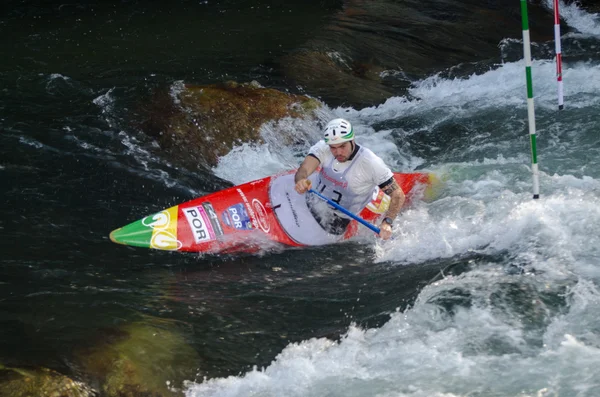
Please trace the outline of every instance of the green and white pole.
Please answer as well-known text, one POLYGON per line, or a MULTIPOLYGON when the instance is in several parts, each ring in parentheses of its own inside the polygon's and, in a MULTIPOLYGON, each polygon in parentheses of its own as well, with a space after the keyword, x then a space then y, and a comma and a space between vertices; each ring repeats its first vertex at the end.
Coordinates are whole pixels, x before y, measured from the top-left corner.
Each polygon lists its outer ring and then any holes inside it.
POLYGON ((531 68, 532 63, 531 56, 531 51, 529 31, 527 7, 527 0, 521 0, 522 23, 523 35, 524 55, 526 67, 527 99, 528 119, 531 148, 532 158, 533 188, 533 199, 539 199, 539 171, 537 162, 536 143, 536 136, 535 117, 533 97, 532 75, 531 68))

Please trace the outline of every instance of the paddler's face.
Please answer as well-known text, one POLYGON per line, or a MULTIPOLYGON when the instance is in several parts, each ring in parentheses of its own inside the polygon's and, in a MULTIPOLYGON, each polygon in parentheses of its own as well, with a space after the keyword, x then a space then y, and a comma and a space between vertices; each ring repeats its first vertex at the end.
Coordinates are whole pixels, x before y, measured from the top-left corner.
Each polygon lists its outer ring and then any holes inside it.
POLYGON ((352 153, 353 147, 352 142, 345 142, 341 144, 329 145, 331 153, 335 157, 338 162, 343 162, 347 161, 352 153))

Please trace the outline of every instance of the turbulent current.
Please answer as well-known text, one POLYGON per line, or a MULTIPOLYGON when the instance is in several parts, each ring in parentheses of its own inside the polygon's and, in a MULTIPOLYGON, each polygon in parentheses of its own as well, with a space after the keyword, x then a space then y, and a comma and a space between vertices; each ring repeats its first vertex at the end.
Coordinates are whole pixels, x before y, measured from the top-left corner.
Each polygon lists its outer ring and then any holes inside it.
MULTIPOLYGON (((402 30, 402 15, 385 15, 369 24, 369 17, 354 21, 362 2, 298 2, 285 5, 265 1, 177 2, 172 7, 136 2, 39 5, 14 1, 0 15, 2 65, 0 69, 0 191, 3 202, 0 219, 0 368, 49 368, 98 389, 100 395, 118 395, 103 387, 96 352, 118 351, 123 335, 135 335, 147 349, 142 359, 153 364, 154 378, 140 378, 145 388, 189 396, 360 396, 401 397, 510 396, 600 396, 600 16, 578 5, 561 3, 564 95, 565 109, 558 111, 551 2, 532 3, 532 68, 541 198, 534 200, 519 3, 512 4, 514 20, 490 16, 507 24, 491 47, 467 32, 460 13, 444 15, 444 29, 456 30, 457 37, 418 36, 402 30), (359 241, 302 250, 269 248, 255 255, 217 256, 165 252, 114 245, 108 238, 110 230, 200 195, 297 167, 310 145, 320 137, 318 122, 292 147, 277 138, 299 126, 291 119, 262 126, 263 144, 241 142, 212 168, 182 166, 136 125, 137 109, 157 86, 175 92, 185 83, 209 84, 223 80, 258 81, 264 86, 318 96, 325 105, 320 118, 344 117, 354 124, 357 141, 377 153, 396 172, 427 171, 440 176, 444 183, 436 200, 413 202, 394 223, 394 240, 383 242, 367 234, 359 241), (283 57, 327 44, 331 55, 359 61, 365 35, 374 33, 365 27, 378 26, 382 39, 369 38, 372 48, 410 39, 406 61, 415 66, 423 54, 423 74, 402 67, 397 47, 389 48, 397 66, 380 62, 384 85, 340 85, 318 92, 289 74, 283 57), (362 90, 372 95, 365 101, 347 100, 362 90), (147 324, 157 332, 138 331, 136 324, 147 324), (154 347, 152 340, 163 332, 169 335, 154 347)), ((427 25, 435 13, 468 7, 465 1, 402 2, 407 19, 427 25)))

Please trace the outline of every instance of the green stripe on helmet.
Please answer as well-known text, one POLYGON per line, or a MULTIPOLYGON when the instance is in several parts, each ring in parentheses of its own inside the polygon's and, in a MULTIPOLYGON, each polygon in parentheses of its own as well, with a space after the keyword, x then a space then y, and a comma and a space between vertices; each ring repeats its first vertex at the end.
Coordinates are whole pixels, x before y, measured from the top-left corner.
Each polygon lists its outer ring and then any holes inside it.
POLYGON ((350 132, 347 134, 340 137, 345 140, 349 140, 354 139, 354 134, 353 127, 350 132))

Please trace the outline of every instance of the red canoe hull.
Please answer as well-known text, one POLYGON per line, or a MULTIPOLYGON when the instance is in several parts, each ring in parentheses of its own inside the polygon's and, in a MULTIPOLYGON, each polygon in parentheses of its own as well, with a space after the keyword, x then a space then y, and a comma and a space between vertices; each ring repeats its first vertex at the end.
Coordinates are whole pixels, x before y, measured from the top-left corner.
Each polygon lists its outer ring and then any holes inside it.
MULTIPOLYGON (((269 187, 274 177, 267 177, 203 196, 164 210, 111 232, 111 241, 121 244, 165 250, 212 253, 253 252, 269 244, 280 244, 293 247, 306 245, 297 242, 286 233, 274 210, 270 197, 269 187)), ((395 173, 395 177, 408 199, 427 194, 426 190, 436 181, 432 174, 424 173, 395 173)), ((380 191, 377 196, 359 215, 367 221, 375 221, 385 209, 387 196, 380 191)), ((357 233, 359 224, 353 220, 343 239, 349 238, 357 233)))

